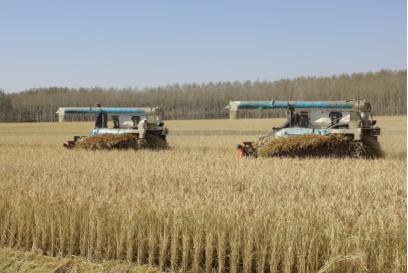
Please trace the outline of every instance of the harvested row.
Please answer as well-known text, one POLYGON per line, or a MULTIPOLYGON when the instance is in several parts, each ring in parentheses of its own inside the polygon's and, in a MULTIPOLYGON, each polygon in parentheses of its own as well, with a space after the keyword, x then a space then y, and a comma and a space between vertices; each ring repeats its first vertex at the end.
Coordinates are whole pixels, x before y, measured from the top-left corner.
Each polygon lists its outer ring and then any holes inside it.
POLYGON ((65 258, 59 257, 51 257, 32 252, 20 251, 8 248, 2 248, 0 251, 0 272, 5 273, 27 272, 48 273, 64 273, 93 272, 116 273, 159 273, 160 271, 153 267, 141 266, 122 261, 107 261, 100 263, 93 263, 82 258, 76 257, 65 258))

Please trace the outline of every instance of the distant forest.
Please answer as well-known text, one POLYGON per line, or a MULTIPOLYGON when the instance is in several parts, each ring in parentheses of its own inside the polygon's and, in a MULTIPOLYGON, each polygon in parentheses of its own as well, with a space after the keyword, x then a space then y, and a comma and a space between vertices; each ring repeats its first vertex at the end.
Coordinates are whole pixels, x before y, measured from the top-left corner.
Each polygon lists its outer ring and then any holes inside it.
MULTIPOLYGON (((97 102, 105 106, 159 106, 165 109, 165 119, 213 119, 228 118, 228 111, 224 109, 230 100, 332 100, 365 99, 371 102, 374 115, 406 115, 407 109, 406 103, 407 97, 407 70, 396 71, 382 70, 377 72, 346 74, 329 77, 301 77, 293 79, 284 79, 272 82, 267 81, 225 82, 198 84, 170 85, 161 87, 140 89, 130 88, 121 89, 111 88, 75 88, 56 87, 32 89, 16 93, 6 93, 0 89, 0 121, 10 122, 27 121, 57 121, 58 119, 55 113, 60 106, 92 106, 97 102)), ((271 112, 262 113, 255 111, 255 113, 242 113, 248 117, 268 117, 281 115, 281 112, 271 112)), ((87 120, 93 117, 75 116, 66 116, 68 120, 87 120)))

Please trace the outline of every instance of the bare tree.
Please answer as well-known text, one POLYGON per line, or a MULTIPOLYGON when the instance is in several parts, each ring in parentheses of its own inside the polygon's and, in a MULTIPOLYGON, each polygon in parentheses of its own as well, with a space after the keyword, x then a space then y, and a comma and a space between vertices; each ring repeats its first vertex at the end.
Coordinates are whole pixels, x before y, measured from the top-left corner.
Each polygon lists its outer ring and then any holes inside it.
MULTIPOLYGON (((107 88, 81 88, 75 89, 63 87, 57 87, 34 89, 27 90, 19 93, 7 94, 4 91, 0 92, 0 121, 55 121, 55 112, 59 106, 89 106, 97 102, 107 106, 159 106, 165 108, 166 119, 203 119, 226 118, 228 114, 224 108, 230 100, 331 100, 366 99, 372 103, 374 114, 383 115, 406 115, 406 99, 407 93, 406 70, 395 71, 387 70, 375 72, 346 74, 329 77, 301 77, 290 80, 286 79, 272 82, 265 81, 245 82, 212 82, 205 84, 177 84, 154 88, 137 89, 127 88, 123 89, 107 88)), ((273 111, 261 113, 246 113, 247 117, 273 117, 279 115, 279 112, 273 111)), ((71 120, 85 120, 91 117, 71 116, 71 120)))

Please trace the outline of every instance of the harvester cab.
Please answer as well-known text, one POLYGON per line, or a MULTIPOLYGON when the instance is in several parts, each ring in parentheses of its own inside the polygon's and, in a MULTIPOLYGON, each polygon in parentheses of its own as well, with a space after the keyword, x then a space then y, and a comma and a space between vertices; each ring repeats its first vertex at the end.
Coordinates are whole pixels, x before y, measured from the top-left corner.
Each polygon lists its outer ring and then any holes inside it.
POLYGON ((166 141, 167 130, 164 126, 162 109, 158 108, 143 108, 144 113, 139 113, 135 112, 121 113, 118 111, 107 110, 98 114, 95 123, 95 127, 90 134, 94 136, 101 135, 110 134, 114 135, 119 134, 135 134, 141 139, 145 138, 146 133, 157 136, 166 141), (108 114, 110 111, 113 115, 111 116, 112 122, 111 128, 108 127, 108 114))
MULTIPOLYGON (((65 121, 65 114, 96 114, 95 127, 90 133, 91 137, 111 135, 111 137, 128 135, 136 138, 139 145, 141 147, 148 145, 150 140, 166 142, 166 137, 168 134, 168 130, 164 125, 164 113, 162 109, 149 107, 142 108, 110 107, 70 107, 60 108, 57 112, 60 122, 65 121), (112 122, 112 126, 108 126, 109 117, 111 117, 112 122)), ((73 148, 77 142, 86 140, 90 137, 82 136, 75 136, 73 141, 68 141, 63 145, 68 148, 73 148)))
MULTIPOLYGON (((356 157, 364 156, 369 149, 370 156, 376 153, 371 147, 378 146, 378 138, 381 129, 375 126, 376 121, 372 119, 371 106, 369 103, 363 100, 353 100, 349 101, 231 101, 227 108, 230 112, 230 119, 238 118, 238 111, 244 109, 287 109, 287 121, 280 127, 273 127, 272 131, 255 142, 246 141, 238 145, 238 149, 237 153, 239 157, 246 156, 257 156, 259 150, 268 142, 278 139, 287 138, 288 142, 281 142, 288 146, 294 147, 290 139, 291 137, 312 136, 318 136, 324 140, 321 136, 328 136, 344 137, 349 143, 347 149, 344 153, 356 157)), ((284 155, 285 151, 282 149, 277 155, 284 155)), ((315 150, 308 154, 319 154, 315 150)))

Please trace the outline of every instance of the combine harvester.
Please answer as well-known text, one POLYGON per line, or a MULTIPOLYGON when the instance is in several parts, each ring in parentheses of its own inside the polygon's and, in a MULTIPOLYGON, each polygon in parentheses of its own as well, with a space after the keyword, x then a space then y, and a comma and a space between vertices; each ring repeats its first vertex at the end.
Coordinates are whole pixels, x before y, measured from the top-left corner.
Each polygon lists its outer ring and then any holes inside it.
POLYGON ((97 149, 133 149, 150 148, 154 149, 167 147, 166 137, 168 133, 168 129, 164 125, 163 119, 164 113, 161 108, 133 108, 111 107, 101 107, 99 104, 95 107, 60 107, 57 113, 59 117, 59 122, 65 121, 65 114, 96 114, 95 128, 91 131, 90 136, 75 136, 74 140, 65 142, 63 146, 70 149, 74 148, 97 149), (109 114, 113 123, 112 127, 108 129, 109 114))
POLYGON ((347 156, 357 158, 363 157, 370 158, 376 158, 382 155, 378 140, 381 128, 375 127, 376 121, 372 119, 371 104, 363 100, 352 100, 348 101, 231 101, 227 108, 230 112, 230 119, 238 119, 238 110, 253 109, 259 110, 270 109, 287 109, 287 122, 279 128, 273 128, 269 134, 262 137, 256 142, 246 141, 237 146, 237 157, 250 156, 254 157, 263 156, 286 156, 293 157, 316 156, 347 156))

